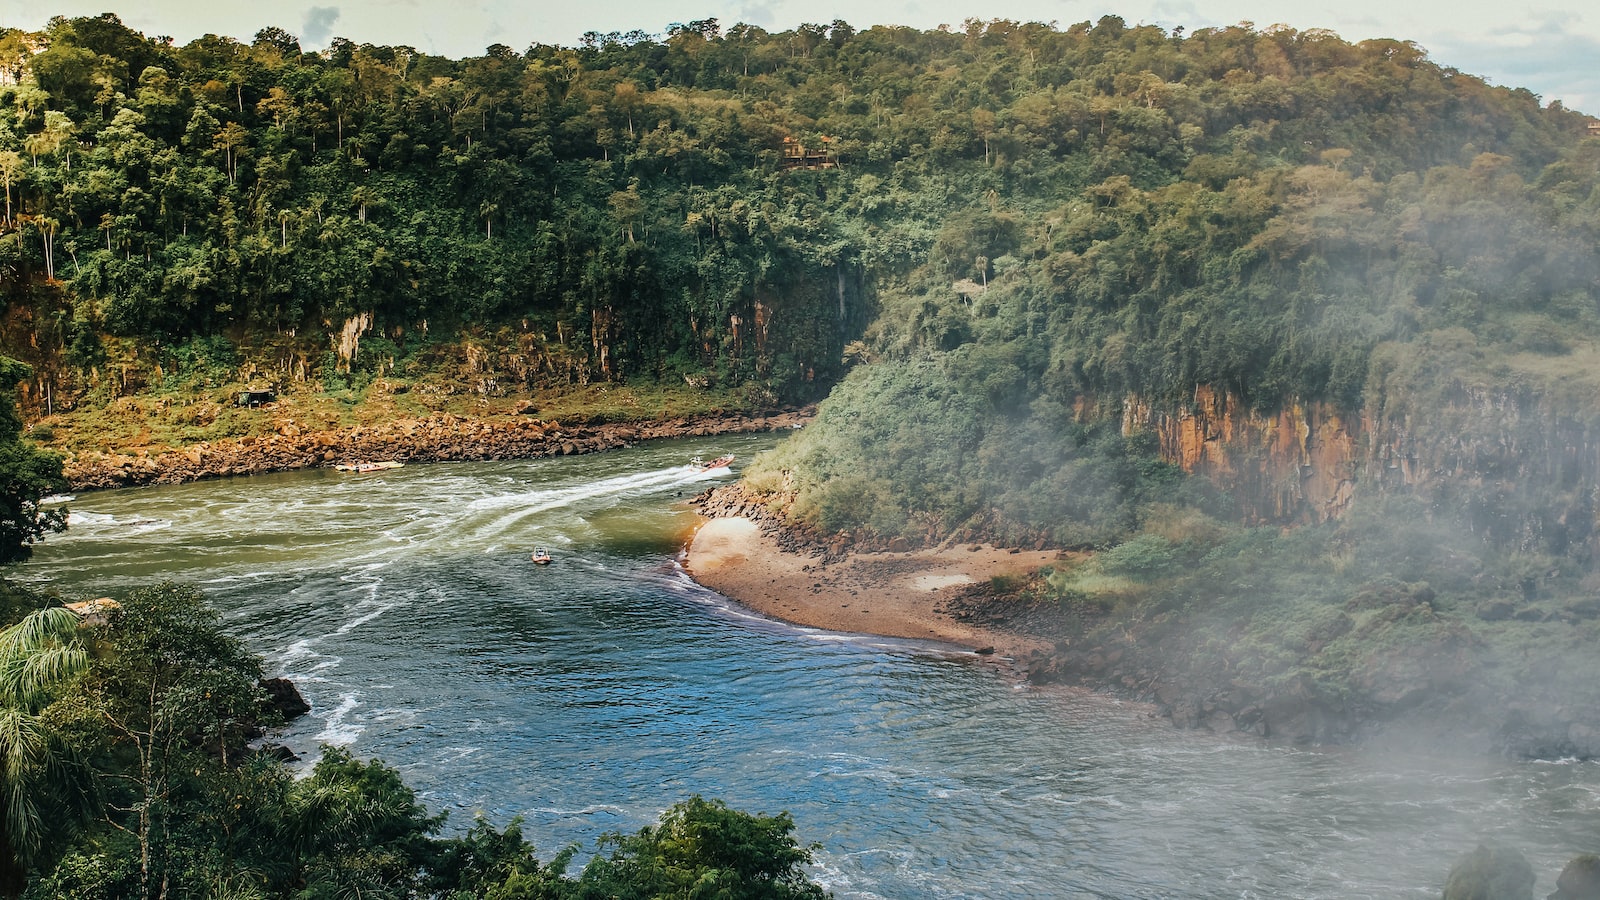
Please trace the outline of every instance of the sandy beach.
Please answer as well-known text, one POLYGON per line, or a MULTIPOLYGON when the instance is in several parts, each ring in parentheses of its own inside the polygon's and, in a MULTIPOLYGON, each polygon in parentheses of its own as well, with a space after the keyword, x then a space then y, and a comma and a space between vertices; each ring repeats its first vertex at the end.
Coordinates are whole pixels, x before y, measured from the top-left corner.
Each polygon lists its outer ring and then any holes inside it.
POLYGON ((981 650, 992 648, 997 657, 1017 658, 1046 645, 1017 635, 959 622, 942 612, 945 602, 965 586, 987 582, 993 576, 1029 573, 1059 558, 1056 551, 1011 551, 986 545, 964 545, 904 552, 855 553, 838 562, 825 563, 822 559, 785 550, 753 520, 744 516, 710 519, 700 526, 690 543, 684 565, 694 580, 764 615, 797 624, 836 631, 941 641, 981 650))

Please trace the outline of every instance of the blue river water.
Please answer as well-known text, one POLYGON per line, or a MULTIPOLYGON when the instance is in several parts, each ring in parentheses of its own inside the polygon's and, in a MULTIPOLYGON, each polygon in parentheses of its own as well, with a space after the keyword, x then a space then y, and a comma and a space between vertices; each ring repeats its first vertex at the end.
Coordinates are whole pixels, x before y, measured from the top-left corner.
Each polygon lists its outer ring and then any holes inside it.
POLYGON ((1387 756, 1356 750, 1292 749, 1174 730, 1139 706, 1091 694, 1030 689, 999 668, 952 648, 798 628, 758 617, 688 580, 675 561, 693 517, 682 501, 731 475, 686 467, 690 455, 738 454, 735 470, 775 437, 740 436, 654 443, 611 453, 556 459, 415 466, 358 476, 324 470, 90 494, 68 501, 71 529, 47 540, 17 575, 78 600, 166 580, 200 584, 232 630, 264 657, 269 673, 292 677, 314 708, 279 737, 309 761, 322 743, 385 759, 457 828, 481 814, 499 825, 518 815, 542 854, 651 823, 666 806, 697 793, 752 812, 791 812, 801 840, 820 844, 813 875, 840 898, 1271 898, 1438 897, 1451 863, 1484 840, 1519 848, 1536 866, 1541 897, 1571 856, 1600 849, 1600 765, 1516 763, 1470 755, 1387 756), (529 563, 536 544, 556 556, 549 567, 529 563))

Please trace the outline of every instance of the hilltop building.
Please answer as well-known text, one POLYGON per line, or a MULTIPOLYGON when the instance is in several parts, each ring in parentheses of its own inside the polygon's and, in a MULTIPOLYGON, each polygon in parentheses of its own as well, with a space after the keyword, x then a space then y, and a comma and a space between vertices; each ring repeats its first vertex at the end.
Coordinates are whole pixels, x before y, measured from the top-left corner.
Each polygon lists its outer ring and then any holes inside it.
POLYGON ((821 149, 806 148, 797 138, 789 137, 783 138, 783 153, 781 165, 784 170, 803 168, 807 169, 830 168, 838 166, 836 155, 831 146, 833 138, 824 136, 819 139, 824 144, 821 149))

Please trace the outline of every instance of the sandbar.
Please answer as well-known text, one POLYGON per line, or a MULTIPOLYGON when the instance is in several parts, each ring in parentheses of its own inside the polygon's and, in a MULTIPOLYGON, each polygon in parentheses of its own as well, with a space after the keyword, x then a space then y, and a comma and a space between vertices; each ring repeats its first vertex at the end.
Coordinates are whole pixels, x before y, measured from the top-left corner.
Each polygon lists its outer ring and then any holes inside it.
POLYGON ((964 544, 903 552, 850 553, 835 562, 784 549, 773 535, 747 516, 709 519, 699 526, 688 546, 683 566, 695 581, 769 618, 827 630, 942 642, 979 650, 993 649, 997 657, 1016 658, 1049 645, 1025 636, 959 621, 942 611, 946 603, 963 589, 998 576, 1028 574, 1059 558, 1058 551, 1015 551, 988 545, 964 544))

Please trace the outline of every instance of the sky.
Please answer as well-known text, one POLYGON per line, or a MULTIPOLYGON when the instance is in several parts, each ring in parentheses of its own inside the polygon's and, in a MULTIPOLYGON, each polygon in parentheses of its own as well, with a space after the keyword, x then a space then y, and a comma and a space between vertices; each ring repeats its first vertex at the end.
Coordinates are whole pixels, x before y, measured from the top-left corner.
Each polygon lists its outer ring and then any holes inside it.
POLYGON ((879 23, 932 29, 943 23, 957 28, 967 18, 1054 22, 1063 27, 1113 13, 1129 23, 1194 29, 1252 22, 1259 28, 1281 23, 1298 29, 1329 28, 1349 41, 1388 37, 1416 42, 1437 62, 1505 86, 1528 88, 1544 100, 1600 115, 1600 6, 1568 0, 1512 4, 1499 0, 1210 0, 1201 6, 1187 0, 817 0, 609 0, 592 4, 563 0, 125 0, 0 0, 0 26, 40 30, 50 16, 116 13, 125 24, 148 35, 169 35, 180 45, 209 32, 248 42, 261 27, 277 26, 299 36, 305 49, 321 49, 336 35, 361 43, 403 45, 454 58, 479 55, 495 42, 521 50, 534 43, 576 45, 585 31, 663 33, 669 24, 716 17, 725 27, 741 21, 779 32, 805 22, 847 21, 859 31, 879 23))

